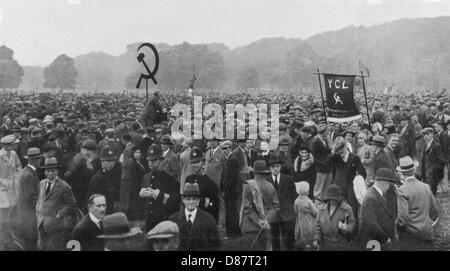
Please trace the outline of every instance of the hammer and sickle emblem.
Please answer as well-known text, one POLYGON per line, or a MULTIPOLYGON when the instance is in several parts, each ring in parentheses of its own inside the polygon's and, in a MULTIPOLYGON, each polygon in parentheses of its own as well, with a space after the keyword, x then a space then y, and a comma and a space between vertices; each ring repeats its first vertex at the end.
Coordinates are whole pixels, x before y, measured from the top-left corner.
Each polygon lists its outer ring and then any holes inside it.
POLYGON ((342 103, 340 96, 338 96, 337 91, 336 94, 335 92, 333 96, 335 100, 335 105, 337 105, 337 103, 341 103, 339 104, 343 105, 343 101, 342 103))
POLYGON ((142 79, 147 79, 145 80, 152 79, 152 80, 156 85, 158 83, 154 77, 156 74, 158 70, 159 66, 159 56, 157 51, 154 45, 150 43, 143 43, 143 44, 139 46, 138 51, 143 47, 148 47, 152 50, 155 57, 155 65, 153 70, 151 71, 146 63, 144 59, 145 55, 144 53, 140 53, 137 57, 138 62, 143 64, 148 74, 141 74, 136 87, 137 89, 138 87, 139 90, 142 79))

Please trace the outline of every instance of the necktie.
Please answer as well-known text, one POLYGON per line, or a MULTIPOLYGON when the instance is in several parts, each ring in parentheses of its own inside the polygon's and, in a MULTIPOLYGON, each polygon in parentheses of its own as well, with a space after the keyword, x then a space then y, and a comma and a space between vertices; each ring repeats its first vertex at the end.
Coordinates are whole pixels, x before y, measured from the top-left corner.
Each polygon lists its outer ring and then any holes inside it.
POLYGON ((274 176, 274 179, 275 189, 278 190, 278 181, 277 176, 274 176))
POLYGON ((192 221, 191 220, 192 214, 188 214, 188 219, 187 224, 189 232, 190 231, 192 227, 192 221))
POLYGON ((47 183, 47 187, 45 193, 45 195, 46 197, 49 193, 51 188, 51 184, 49 180, 47 183))

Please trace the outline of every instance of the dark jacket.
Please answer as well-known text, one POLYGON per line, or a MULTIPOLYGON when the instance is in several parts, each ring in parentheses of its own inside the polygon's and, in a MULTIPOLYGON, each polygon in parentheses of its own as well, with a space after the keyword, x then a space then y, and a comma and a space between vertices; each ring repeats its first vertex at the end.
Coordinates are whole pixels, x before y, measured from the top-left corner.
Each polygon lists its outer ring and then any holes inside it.
POLYGON ((408 124, 406 128, 404 133, 399 138, 402 145, 402 150, 400 154, 400 157, 408 156, 413 157, 415 157, 416 153, 415 144, 415 138, 416 136, 414 128, 411 124, 408 124))
POLYGON ((107 205, 106 214, 110 214, 114 212, 114 202, 119 200, 119 191, 114 184, 120 177, 114 170, 106 171, 102 169, 93 176, 87 193, 85 203, 88 197, 94 194, 100 194, 105 196, 107 205))
POLYGON ((174 221, 178 225, 179 229, 179 236, 180 240, 179 251, 213 251, 219 249, 220 242, 218 232, 218 228, 216 223, 213 217, 208 213, 198 208, 192 227, 190 231, 188 230, 187 221, 185 214, 185 210, 183 209, 170 216, 169 220, 174 221))
POLYGON ((296 189, 292 178, 284 174, 280 174, 279 185, 275 184, 274 180, 272 175, 268 176, 267 180, 273 185, 277 193, 279 201, 280 209, 276 213, 272 219, 272 222, 286 222, 294 220, 294 209, 293 205, 295 200, 297 197, 296 189))
POLYGON ((186 178, 186 183, 193 183, 195 179, 199 181, 196 183, 198 183, 201 196, 200 203, 200 208, 205 211, 211 214, 214 218, 216 222, 218 221, 219 209, 219 189, 215 183, 205 174, 200 176, 197 174, 192 174, 186 178), (209 205, 205 207, 205 198, 209 198, 209 205))
POLYGON ((313 140, 311 146, 312 144, 312 149, 311 149, 314 159, 316 167, 317 172, 327 173, 331 171, 330 165, 331 153, 331 149, 323 143, 319 136, 316 136, 313 140))
POLYGON ((396 217, 393 212, 386 203, 385 199, 378 193, 374 187, 371 187, 366 194, 361 206, 360 215, 359 239, 362 247, 366 247, 367 242, 371 240, 379 241, 382 245, 386 243, 389 237, 393 243, 395 240, 395 229, 396 217))
POLYGON ((72 233, 72 240, 76 240, 80 242, 81 247, 81 251, 104 251, 104 241, 96 237, 100 235, 104 232, 93 222, 88 214, 84 216, 82 220, 76 225, 72 233))

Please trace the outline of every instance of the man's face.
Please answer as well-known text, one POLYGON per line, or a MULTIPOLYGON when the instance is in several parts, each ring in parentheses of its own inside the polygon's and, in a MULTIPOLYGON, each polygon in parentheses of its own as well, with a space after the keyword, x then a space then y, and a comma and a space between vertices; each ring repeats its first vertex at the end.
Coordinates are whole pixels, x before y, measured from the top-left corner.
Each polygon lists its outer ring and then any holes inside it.
POLYGON ((176 237, 172 237, 170 238, 162 238, 152 239, 152 244, 154 251, 176 251, 177 249, 176 241, 176 237))
POLYGON ((438 133, 442 130, 442 127, 441 126, 437 124, 433 124, 433 127, 437 134, 438 133))
POLYGON ((210 145, 211 149, 214 149, 219 145, 219 141, 215 139, 214 139, 210 141, 210 145))
POLYGON ((152 170, 157 170, 159 167, 160 163, 160 159, 155 160, 151 160, 147 159, 148 161, 149 169, 152 170))
POLYGON ((222 148, 222 149, 226 157, 228 157, 228 156, 231 152, 231 147, 227 146, 225 147, 222 148))
POLYGON ((349 133, 346 133, 345 138, 345 140, 349 142, 353 140, 353 134, 349 133))
POLYGON ((113 169, 115 165, 116 161, 115 160, 109 161, 103 160, 101 161, 102 165, 102 168, 107 171, 109 171, 113 169))
POLYGON ((196 209, 199 206, 200 200, 198 197, 183 197, 183 202, 185 206, 185 207, 188 211, 192 211, 196 209))
POLYGON ((398 135, 393 135, 389 137, 389 143, 388 143, 393 149, 396 148, 399 142, 399 138, 398 135))
POLYGON ((433 134, 431 133, 427 133, 424 135, 424 139, 426 143, 428 143, 432 140, 433 136, 433 134))
POLYGON ((102 197, 98 197, 94 198, 92 205, 89 206, 89 212, 93 215, 98 219, 101 220, 104 218, 106 210, 106 201, 105 197, 101 196, 102 197))
POLYGON ((279 164, 275 164, 270 166, 270 170, 272 175, 275 176, 279 174, 281 169, 281 165, 279 164))
POLYGON ((165 151, 169 149, 170 147, 170 145, 165 144, 161 144, 161 147, 162 151, 165 151))
POLYGON ((133 154, 134 159, 138 161, 141 159, 141 152, 140 150, 136 150, 133 154))
POLYGON ((302 132, 301 135, 302 140, 306 141, 307 140, 311 137, 311 134, 310 133, 302 132))
POLYGON ((201 161, 199 161, 195 163, 191 163, 192 171, 195 173, 200 173, 203 166, 203 162, 201 161))
POLYGON ((45 172, 44 172, 47 178, 51 181, 55 180, 57 176, 57 172, 58 173, 57 169, 45 169, 45 172))
POLYGON ((366 134, 361 133, 358 137, 358 146, 363 146, 365 143, 367 138, 366 134))
POLYGON ((289 145, 279 145, 279 150, 282 152, 287 152, 289 149, 289 145))

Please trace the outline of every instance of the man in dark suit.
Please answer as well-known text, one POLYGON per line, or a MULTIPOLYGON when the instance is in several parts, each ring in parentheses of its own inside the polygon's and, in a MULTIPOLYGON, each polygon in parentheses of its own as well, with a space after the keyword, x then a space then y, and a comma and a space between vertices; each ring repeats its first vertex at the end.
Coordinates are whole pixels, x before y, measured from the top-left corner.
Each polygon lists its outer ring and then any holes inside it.
POLYGON ((241 231, 239 227, 239 213, 242 197, 242 187, 244 181, 250 179, 250 171, 245 149, 244 148, 246 141, 243 139, 238 139, 237 142, 238 146, 232 151, 227 160, 224 178, 223 188, 226 213, 226 227, 227 237, 236 237, 241 235, 241 231))
POLYGON ((438 185, 441 180, 443 176, 444 167, 445 161, 441 146, 434 138, 434 132, 433 128, 427 127, 422 130, 423 137, 425 143, 423 149, 419 150, 420 173, 424 182, 430 185, 432 191, 434 196, 436 196, 437 190, 438 185))
POLYGON ((18 198, 17 205, 17 221, 19 236, 18 235, 19 240, 24 246, 25 250, 29 251, 37 249, 37 232, 36 209, 36 204, 39 194, 39 177, 36 170, 40 167, 40 164, 42 155, 40 149, 32 147, 28 149, 27 153, 25 157, 28 161, 28 165, 22 170, 19 180, 18 198))
POLYGON ((415 131, 413 126, 410 122, 409 118, 407 115, 403 114, 401 119, 400 142, 402 146, 402 151, 399 158, 402 157, 406 156, 415 157, 416 153, 415 144, 416 140, 416 136, 415 131))
POLYGON ((70 186, 64 181, 57 176, 58 170, 61 166, 58 163, 56 158, 50 158, 45 160, 45 165, 43 166, 47 179, 42 180, 40 183, 40 191, 36 207, 37 216, 38 238, 38 246, 40 250, 64 250, 66 238, 65 233, 68 227, 67 220, 74 210, 76 201, 70 186))
POLYGON ((313 155, 317 173, 316 180, 314 188, 314 198, 319 200, 323 200, 327 187, 331 184, 332 180, 332 176, 330 164, 331 158, 331 144, 329 136, 329 132, 328 128, 326 124, 320 124, 318 127, 318 134, 314 138, 311 144, 311 150, 313 155))
POLYGON ((103 234, 102 224, 102 220, 106 213, 106 200, 104 196, 99 194, 94 194, 89 197, 87 205, 88 207, 88 214, 84 216, 82 220, 76 225, 72 233, 72 240, 76 240, 80 243, 81 247, 81 251, 104 251, 104 244, 102 239, 97 239, 97 236, 103 234))
POLYGON ((179 182, 180 180, 181 165, 180 164, 179 159, 175 153, 170 149, 173 144, 172 139, 169 135, 163 135, 160 142, 161 143, 162 155, 163 158, 160 164, 159 169, 166 172, 172 176, 173 178, 179 182))
POLYGON ((132 139, 130 134, 123 134, 121 140, 122 138, 122 143, 125 147, 125 148, 118 161, 121 163, 122 172, 121 176, 120 195, 121 197, 120 202, 121 206, 121 211, 125 213, 129 213, 130 196, 131 182, 132 182, 131 178, 132 174, 131 161, 132 156, 131 151, 134 146, 136 146, 132 143, 132 139))
POLYGON ((150 127, 154 125, 155 124, 160 123, 162 118, 162 108, 159 102, 159 93, 157 90, 153 95, 148 101, 144 109, 143 116, 144 123, 146 127, 150 127))
POLYGON ((392 170, 385 168, 381 168, 375 172, 375 184, 368 190, 362 203, 359 215, 359 239, 362 249, 366 247, 368 241, 373 240, 380 242, 382 250, 389 250, 394 248, 393 246, 397 239, 395 231, 397 217, 386 202, 385 194, 393 183, 397 183, 397 178, 392 170))
POLYGON ((443 157, 445 161, 444 168, 444 173, 442 181, 443 191, 443 192, 447 192, 448 188, 448 177, 450 157, 450 137, 449 132, 448 130, 444 130, 445 124, 440 121, 436 121, 433 125, 434 131, 435 129, 436 134, 435 138, 439 141, 439 143, 441 146, 443 157))
POLYGON ((177 224, 179 228, 179 238, 180 242, 179 246, 179 250, 184 251, 205 251, 218 250, 220 244, 217 225, 213 217, 208 213, 198 208, 200 203, 200 196, 201 196, 198 184, 194 183, 186 183, 184 188, 182 197, 183 197, 184 208, 171 216, 169 219, 177 224))
POLYGON ((271 174, 267 179, 274 187, 278 196, 280 207, 279 211, 274 216, 271 222, 272 245, 274 251, 280 251, 280 236, 283 241, 285 246, 288 251, 294 250, 294 230, 295 226, 293 205, 297 196, 295 186, 293 180, 288 176, 280 173, 282 161, 279 156, 273 154, 269 155, 268 163, 271 174))

